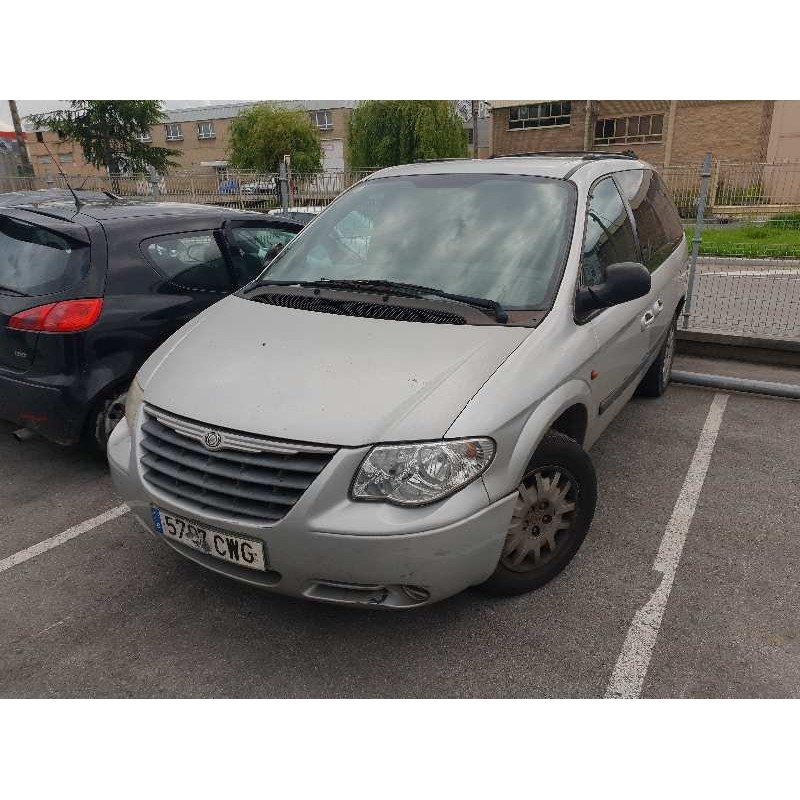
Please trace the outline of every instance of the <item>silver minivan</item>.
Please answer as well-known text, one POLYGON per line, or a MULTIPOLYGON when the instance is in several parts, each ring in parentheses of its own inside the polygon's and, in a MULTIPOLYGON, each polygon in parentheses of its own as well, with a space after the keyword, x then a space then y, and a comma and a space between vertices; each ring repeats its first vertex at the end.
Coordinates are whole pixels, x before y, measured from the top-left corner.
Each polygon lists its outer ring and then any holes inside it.
POLYGON ((165 342, 141 368, 127 395, 126 414, 109 439, 108 454, 115 485, 143 527, 181 554, 219 573, 284 594, 339 603, 404 608, 427 604, 476 585, 496 595, 528 592, 555 577, 577 552, 592 522, 598 488, 588 450, 635 391, 658 397, 670 381, 677 318, 686 294, 687 247, 677 212, 654 169, 631 155, 586 153, 418 163, 378 171, 343 194, 270 262, 258 279, 199 315, 165 342))

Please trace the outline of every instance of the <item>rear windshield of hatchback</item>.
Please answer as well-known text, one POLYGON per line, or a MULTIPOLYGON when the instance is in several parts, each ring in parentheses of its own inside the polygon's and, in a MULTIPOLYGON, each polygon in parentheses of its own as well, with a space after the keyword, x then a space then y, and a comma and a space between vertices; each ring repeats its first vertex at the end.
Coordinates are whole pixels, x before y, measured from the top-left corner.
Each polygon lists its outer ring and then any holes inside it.
POLYGON ((508 309, 548 309, 560 281, 572 233, 576 203, 574 186, 564 180, 511 175, 466 173, 393 177, 371 179, 344 194, 272 262, 264 278, 287 280, 348 279, 378 279, 412 283, 463 295, 495 300, 508 309))
POLYGON ((29 296, 50 294, 62 291, 78 283, 89 271, 89 246, 43 227, 6 216, 0 216, 0 293, 11 293, 29 296))

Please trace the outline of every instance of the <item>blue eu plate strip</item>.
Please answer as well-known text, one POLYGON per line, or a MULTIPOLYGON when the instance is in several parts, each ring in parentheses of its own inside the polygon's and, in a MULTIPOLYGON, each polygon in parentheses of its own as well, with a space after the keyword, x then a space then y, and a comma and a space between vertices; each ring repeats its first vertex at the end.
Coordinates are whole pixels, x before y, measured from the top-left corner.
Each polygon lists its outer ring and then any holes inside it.
POLYGON ((164 533, 160 518, 159 509, 153 506, 151 509, 152 516, 154 528, 156 531, 163 534, 164 533))

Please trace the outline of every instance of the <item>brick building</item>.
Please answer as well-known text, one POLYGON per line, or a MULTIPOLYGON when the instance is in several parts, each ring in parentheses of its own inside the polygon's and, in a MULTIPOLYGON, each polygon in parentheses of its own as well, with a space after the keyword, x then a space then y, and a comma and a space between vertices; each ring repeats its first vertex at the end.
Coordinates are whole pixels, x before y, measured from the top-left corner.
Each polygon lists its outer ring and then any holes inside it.
POLYGON ((558 101, 517 100, 513 101, 492 101, 492 148, 495 155, 554 150, 606 150, 616 152, 632 149, 642 158, 659 167, 698 163, 709 149, 716 159, 725 162, 762 162, 767 160, 770 139, 774 140, 773 115, 776 101, 650 100, 564 100, 558 101))
MULTIPOLYGON (((165 111, 167 118, 165 122, 152 128, 147 143, 182 151, 176 169, 195 170, 205 168, 215 168, 221 172, 227 167, 229 135, 232 121, 239 113, 252 107, 255 103, 237 103, 165 111)), ((307 101, 276 101, 278 105, 305 109, 320 132, 323 171, 345 170, 349 118, 358 101, 347 100, 307 101)), ((84 159, 80 146, 76 142, 60 140, 55 132, 48 130, 39 130, 28 133, 28 148, 35 175, 46 179, 55 177, 58 171, 47 149, 52 153, 67 176, 105 175, 105 170, 95 168, 84 159)), ((491 120, 481 116, 478 125, 479 157, 484 158, 491 154, 491 120)), ((471 152, 473 137, 471 118, 464 122, 471 152)))
MULTIPOLYGON (((254 105, 252 102, 213 106, 206 106, 166 111, 167 121, 152 128, 147 143, 182 151, 177 158, 179 169, 196 169, 204 167, 223 169, 227 166, 229 135, 231 123, 238 114, 254 105)), ((356 101, 339 101, 282 101, 280 105, 305 109, 320 132, 323 155, 323 170, 344 170, 348 121, 356 101)), ((28 147, 35 174, 40 177, 54 177, 58 171, 44 144, 48 147, 66 175, 84 176, 105 174, 105 170, 98 170, 87 163, 78 143, 60 140, 55 132, 46 129, 28 133, 28 147)))

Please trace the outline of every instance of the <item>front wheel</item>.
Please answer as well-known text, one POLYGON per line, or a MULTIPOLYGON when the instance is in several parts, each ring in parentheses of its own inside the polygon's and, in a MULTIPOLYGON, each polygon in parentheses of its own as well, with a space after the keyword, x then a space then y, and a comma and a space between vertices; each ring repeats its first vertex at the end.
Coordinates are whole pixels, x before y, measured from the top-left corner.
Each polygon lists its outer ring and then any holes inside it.
POLYGON ((546 434, 534 455, 518 488, 516 503, 499 562, 493 575, 480 587, 491 594, 510 595, 525 593, 544 585, 563 570, 578 551, 589 529, 596 505, 597 489, 595 472, 589 456, 576 441, 559 432, 551 431, 546 434))

